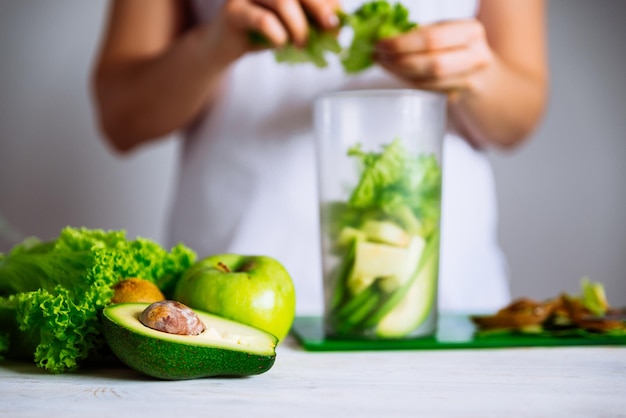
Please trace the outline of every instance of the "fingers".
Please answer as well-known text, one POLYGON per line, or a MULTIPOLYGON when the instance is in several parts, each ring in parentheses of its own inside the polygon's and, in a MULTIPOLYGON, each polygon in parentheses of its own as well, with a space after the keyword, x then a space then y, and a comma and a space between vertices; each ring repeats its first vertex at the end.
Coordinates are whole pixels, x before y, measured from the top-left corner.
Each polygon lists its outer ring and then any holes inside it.
POLYGON ((447 22, 424 26, 417 29, 395 37, 383 39, 378 42, 376 46, 376 52, 380 54, 394 55, 395 54, 418 53, 450 49, 455 49, 464 47, 478 39, 484 38, 484 28, 480 23, 475 20, 462 20, 460 21, 447 22))
POLYGON ((226 13, 232 25, 239 31, 253 31, 257 32, 263 36, 274 46, 280 46, 285 44, 288 40, 289 36, 287 31, 278 17, 270 11, 260 6, 251 3, 245 0, 231 0, 225 4, 226 13))
POLYGON ((287 31, 292 42, 296 45, 301 47, 305 45, 308 35, 308 24, 306 16, 302 7, 297 0, 254 0, 259 4, 269 10, 273 11, 287 31))
POLYGON ((300 0, 304 8, 312 17, 319 26, 321 28, 327 30, 331 30, 335 28, 339 25, 339 19, 336 12, 341 8, 337 0, 300 0))
POLYGON ((433 80, 458 76, 473 72, 488 64, 492 58, 491 52, 484 43, 476 41, 463 48, 450 49, 439 52, 406 53, 396 54, 378 54, 377 59, 383 67, 402 77, 416 81, 433 80))
POLYGON ((301 47, 305 46, 308 36, 309 25, 307 14, 313 18, 320 28, 327 30, 337 27, 339 23, 336 13, 339 8, 338 0, 229 0, 225 6, 231 21, 239 30, 250 30, 258 32, 267 38, 269 42, 275 46, 281 46, 290 41, 301 47))
POLYGON ((426 26, 396 37, 382 40, 376 44, 375 59, 387 70, 410 83, 415 88, 440 92, 448 94, 451 100, 469 91, 479 90, 482 76, 496 59, 487 42, 483 25, 474 19, 464 21, 454 21, 426 26))

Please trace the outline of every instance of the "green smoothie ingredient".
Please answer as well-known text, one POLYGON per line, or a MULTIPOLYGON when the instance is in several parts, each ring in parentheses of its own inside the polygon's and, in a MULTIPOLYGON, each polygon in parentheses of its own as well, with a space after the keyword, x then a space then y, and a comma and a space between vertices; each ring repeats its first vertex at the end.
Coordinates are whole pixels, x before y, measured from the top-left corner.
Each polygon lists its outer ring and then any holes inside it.
POLYGON ((206 329, 196 335, 178 335, 153 329, 144 325, 139 319, 150 306, 146 303, 123 303, 107 306, 103 311, 102 328, 106 341, 113 352, 120 360, 133 369, 152 377, 170 380, 190 379, 214 376, 244 376, 261 374, 269 370, 275 362, 277 338, 264 331, 197 310, 192 311, 206 329))
POLYGON ((378 40, 399 35, 417 27, 416 23, 410 21, 408 9, 399 3, 392 4, 381 0, 376 0, 364 4, 352 14, 342 15, 340 20, 353 30, 352 40, 348 48, 344 49, 340 54, 342 65, 346 73, 358 73, 374 65, 373 57, 374 47, 378 40))
POLYGON ((336 335, 384 338, 402 338, 408 336, 428 320, 432 312, 436 295, 439 253, 439 229, 441 186, 441 169, 435 155, 410 155, 400 139, 395 139, 380 152, 364 152, 358 144, 347 152, 359 162, 362 171, 359 180, 346 202, 330 202, 322 214, 331 242, 331 249, 340 260, 328 281, 334 290, 330 304, 326 307, 329 327, 336 335))
POLYGON ((169 252, 150 240, 139 238, 128 241, 124 231, 108 231, 71 228, 62 229, 58 239, 46 242, 29 239, 16 246, 8 254, 0 254, 0 349, 0 353, 10 358, 34 360, 38 366, 54 373, 59 373, 76 369, 81 361, 98 355, 99 350, 104 347, 98 316, 114 295, 114 286, 124 278, 139 277, 154 283, 165 293, 187 268, 192 265, 196 257, 194 252, 183 245, 176 246, 169 252))
MULTIPOLYGON (((299 48, 292 44, 275 50, 275 58, 277 62, 292 64, 310 63, 320 68, 327 67, 328 63, 326 55, 330 53, 338 56, 346 73, 358 73, 365 70, 374 64, 373 57, 374 47, 377 41, 381 39, 398 35, 417 27, 417 24, 409 20, 409 13, 406 7, 399 3, 392 4, 385 0, 375 0, 365 3, 352 13, 339 12, 340 30, 349 29, 352 33, 352 38, 349 45, 344 47, 340 44, 334 31, 324 31, 318 28, 314 22, 310 22, 308 39, 304 48, 299 48)), ((262 44, 268 43, 259 34, 252 34, 251 39, 253 43, 262 44)))
POLYGON ((246 256, 234 254, 217 254, 200 260, 185 272, 177 284, 173 298, 189 307, 211 313, 261 329, 283 340, 288 333, 294 320, 296 299, 294 285, 288 272, 278 260, 267 256, 246 256))

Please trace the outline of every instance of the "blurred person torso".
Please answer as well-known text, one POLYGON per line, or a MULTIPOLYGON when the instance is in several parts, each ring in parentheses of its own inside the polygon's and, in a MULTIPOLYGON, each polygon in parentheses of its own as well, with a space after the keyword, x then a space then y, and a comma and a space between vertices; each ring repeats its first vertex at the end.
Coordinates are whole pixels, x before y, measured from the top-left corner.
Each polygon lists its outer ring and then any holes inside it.
MULTIPOLYGON (((171 216, 169 235, 170 244, 182 241, 198 251, 199 257, 226 252, 274 257, 283 263, 293 278, 296 288, 298 314, 321 312, 323 307, 321 254, 319 236, 319 211, 312 118, 312 103, 322 92, 357 89, 402 88, 408 87, 376 66, 358 75, 346 76, 337 58, 329 57, 329 67, 320 70, 311 64, 293 66, 276 63, 271 50, 245 55, 231 67, 215 106, 186 130, 177 190, 171 216)), ((486 156, 450 131, 444 140, 441 257, 440 267, 439 306, 441 310, 489 310, 499 308, 510 300, 506 265, 497 242, 497 212, 493 174, 486 156)), ((403 4, 409 8, 411 20, 423 24, 446 20, 475 17, 478 6, 477 0, 404 0, 403 4)), ((194 0, 192 6, 198 22, 209 22, 223 4, 218 0, 194 0)), ((342 1, 343 9, 350 12, 359 7, 361 0, 342 1)))

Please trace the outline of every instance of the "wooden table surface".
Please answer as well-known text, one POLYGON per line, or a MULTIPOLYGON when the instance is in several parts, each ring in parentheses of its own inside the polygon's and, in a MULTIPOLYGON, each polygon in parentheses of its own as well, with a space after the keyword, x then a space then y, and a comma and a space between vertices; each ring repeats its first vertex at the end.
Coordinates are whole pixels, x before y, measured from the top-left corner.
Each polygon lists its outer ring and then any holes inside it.
POLYGON ((370 417, 405 416, 442 417, 626 417, 626 347, 583 347, 418 351, 305 352, 293 339, 288 339, 279 347, 275 366, 265 374, 247 378, 209 378, 186 381, 160 381, 146 378, 127 368, 85 370, 65 375, 50 375, 29 364, 6 361, 0 362, 0 418, 33 417, 60 418, 113 417, 256 417, 347 416, 370 417))

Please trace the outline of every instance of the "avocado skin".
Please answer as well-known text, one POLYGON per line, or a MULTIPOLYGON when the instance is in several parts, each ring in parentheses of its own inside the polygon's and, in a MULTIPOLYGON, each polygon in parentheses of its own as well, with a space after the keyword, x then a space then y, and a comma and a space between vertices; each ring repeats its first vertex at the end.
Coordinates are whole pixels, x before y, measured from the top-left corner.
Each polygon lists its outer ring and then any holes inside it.
POLYGON ((165 380, 180 380, 219 376, 228 376, 237 377, 262 374, 270 369, 275 361, 275 354, 266 356, 206 346, 188 345, 162 340, 144 335, 138 334, 104 317, 102 323, 103 327, 102 331, 109 346, 115 355, 125 364, 135 370, 152 377, 165 380))

